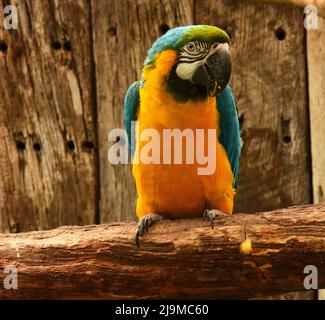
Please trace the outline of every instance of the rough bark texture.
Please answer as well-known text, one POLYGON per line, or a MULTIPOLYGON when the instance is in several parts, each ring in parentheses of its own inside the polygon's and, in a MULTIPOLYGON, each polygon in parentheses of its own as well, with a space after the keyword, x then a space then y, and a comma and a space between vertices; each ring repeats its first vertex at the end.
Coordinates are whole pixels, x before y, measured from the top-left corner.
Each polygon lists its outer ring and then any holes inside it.
MULTIPOLYGON (((90 6, 89 1, 50 1, 33 0, 29 1, 11 1, 17 6, 19 19, 18 30, 5 30, 1 18, 0 29, 0 198, 0 232, 15 232, 53 228, 65 224, 90 224, 95 222, 96 200, 96 127, 94 120, 93 91, 91 81, 92 68, 91 63, 91 41, 90 6)), ((2 16, 2 9, 9 1, 0 0, 0 10, 2 16)))
POLYGON ((239 112, 242 136, 244 143, 240 167, 239 190, 236 198, 237 212, 263 211, 311 202, 311 182, 308 137, 307 90, 305 59, 305 30, 303 24, 303 12, 300 8, 283 5, 269 4, 257 4, 224 0, 214 1, 206 0, 198 2, 196 7, 197 23, 217 25, 228 31, 232 40, 233 71, 230 85, 232 86, 239 112))
POLYGON ((143 236, 140 250, 136 249, 133 239, 135 223, 118 222, 107 225, 80 227, 61 227, 55 230, 3 235, 0 236, 0 266, 13 265, 18 268, 18 290, 6 290, 0 287, 0 298, 34 299, 41 298, 59 299, 74 298, 97 298, 101 299, 134 298, 166 298, 171 299, 192 298, 205 299, 249 298, 269 294, 300 290, 304 290, 303 281, 305 276, 303 272, 305 265, 315 265, 318 269, 318 284, 320 288, 325 286, 325 205, 313 205, 289 208, 272 212, 252 214, 239 214, 216 221, 214 229, 200 219, 190 220, 164 221, 153 226, 150 230, 150 234, 143 236), (239 247, 244 238, 251 238, 253 245, 252 254, 243 256, 239 251, 239 247))

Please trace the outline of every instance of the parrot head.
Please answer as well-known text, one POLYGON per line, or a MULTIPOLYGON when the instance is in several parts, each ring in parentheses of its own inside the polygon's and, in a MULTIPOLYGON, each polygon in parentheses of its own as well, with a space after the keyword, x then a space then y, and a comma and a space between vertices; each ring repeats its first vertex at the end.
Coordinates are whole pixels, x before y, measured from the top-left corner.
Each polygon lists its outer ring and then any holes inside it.
POLYGON ((145 61, 145 69, 153 69, 158 67, 159 61, 158 56, 166 51, 174 53, 175 59, 170 59, 169 73, 165 77, 167 88, 175 97, 181 100, 205 98, 207 96, 215 96, 225 88, 229 81, 231 73, 231 62, 229 48, 229 44, 230 40, 226 32, 214 26, 202 25, 194 25, 190 26, 178 27, 170 30, 165 34, 157 39, 149 50, 148 55, 145 61))

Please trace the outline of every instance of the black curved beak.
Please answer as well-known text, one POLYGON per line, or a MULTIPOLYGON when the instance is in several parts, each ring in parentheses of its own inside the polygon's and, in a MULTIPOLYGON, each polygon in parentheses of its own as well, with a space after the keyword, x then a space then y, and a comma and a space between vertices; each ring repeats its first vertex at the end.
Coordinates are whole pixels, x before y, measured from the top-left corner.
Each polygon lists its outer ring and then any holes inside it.
POLYGON ((193 83, 207 87, 210 95, 215 95, 221 92, 225 88, 228 83, 230 79, 231 73, 231 61, 229 49, 229 44, 218 44, 207 57, 205 63, 198 68, 195 72, 192 78, 193 83))

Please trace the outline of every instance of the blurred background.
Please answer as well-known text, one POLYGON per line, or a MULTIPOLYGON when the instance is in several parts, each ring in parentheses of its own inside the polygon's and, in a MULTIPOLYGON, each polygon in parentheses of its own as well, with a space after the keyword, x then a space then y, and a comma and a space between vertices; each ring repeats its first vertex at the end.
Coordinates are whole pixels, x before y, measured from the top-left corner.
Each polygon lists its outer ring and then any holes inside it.
POLYGON ((210 24, 225 29, 230 36, 233 64, 231 83, 239 111, 239 117, 244 144, 240 173, 239 191, 236 200, 236 212, 253 212, 324 201, 325 183, 325 26, 322 9, 316 14, 318 29, 305 29, 304 1, 282 1, 295 2, 301 5, 284 4, 279 1, 194 0, 15 0, 0 0, 0 232, 17 232, 55 228, 61 225, 104 223, 120 220, 135 220, 136 193, 130 166, 109 164, 107 157, 108 148, 113 144, 107 138, 110 129, 122 127, 123 99, 129 85, 139 78, 147 50, 155 39, 174 26, 196 24, 210 24), (16 5, 18 13, 18 26, 16 30, 4 29, 1 9, 10 4, 16 5))

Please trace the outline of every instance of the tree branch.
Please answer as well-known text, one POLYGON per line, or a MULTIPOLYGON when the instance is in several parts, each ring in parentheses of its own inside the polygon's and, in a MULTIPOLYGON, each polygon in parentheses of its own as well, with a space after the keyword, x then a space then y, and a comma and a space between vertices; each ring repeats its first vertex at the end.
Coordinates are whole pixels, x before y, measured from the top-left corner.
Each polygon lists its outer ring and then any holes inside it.
POLYGON ((250 214, 238 214, 216 221, 214 229, 200 219, 159 222, 150 229, 150 233, 142 237, 141 249, 137 250, 134 244, 135 222, 123 222, 82 227, 62 227, 48 231, 41 231, 17 234, 0 234, 0 278, 5 265, 15 265, 18 269, 18 290, 7 290, 0 286, 0 298, 33 299, 42 298, 46 299, 89 298, 112 299, 123 298, 127 299, 164 298, 174 299, 187 298, 211 299, 244 298, 303 290, 304 270, 305 265, 315 265, 318 269, 318 288, 325 287, 325 204, 296 207, 264 213, 250 214), (253 250, 251 255, 240 255, 239 246, 247 236, 252 240, 253 250))

